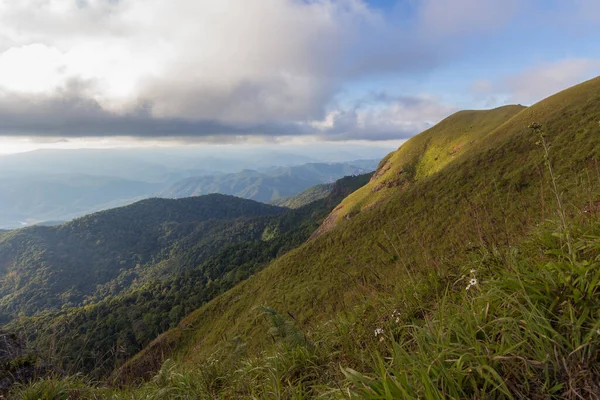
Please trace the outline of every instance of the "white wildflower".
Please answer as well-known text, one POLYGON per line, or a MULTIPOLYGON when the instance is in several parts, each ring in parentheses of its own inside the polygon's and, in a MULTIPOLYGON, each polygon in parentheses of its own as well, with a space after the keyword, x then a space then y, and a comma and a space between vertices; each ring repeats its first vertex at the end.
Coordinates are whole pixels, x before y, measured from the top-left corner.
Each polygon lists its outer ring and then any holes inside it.
POLYGON ((374 333, 376 337, 384 334, 384 330, 381 328, 376 328, 374 332, 374 333))
POLYGON ((465 290, 467 290, 467 291, 472 287, 477 285, 478 283, 477 279, 475 278, 471 278, 468 285, 465 290))

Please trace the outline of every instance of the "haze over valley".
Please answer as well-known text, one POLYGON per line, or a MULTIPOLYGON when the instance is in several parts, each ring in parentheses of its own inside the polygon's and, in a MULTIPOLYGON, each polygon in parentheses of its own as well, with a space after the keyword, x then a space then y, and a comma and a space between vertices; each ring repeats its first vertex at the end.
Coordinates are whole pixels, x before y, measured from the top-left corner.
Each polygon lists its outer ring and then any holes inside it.
POLYGON ((9 229, 38 224, 57 224, 92 212, 124 205, 149 197, 179 198, 214 193, 230 194, 263 202, 294 195, 316 184, 331 183, 345 175, 356 175, 373 171, 381 157, 392 149, 381 146, 359 147, 349 145, 342 149, 312 149, 308 146, 300 151, 296 148, 243 148, 239 146, 222 146, 218 154, 196 145, 194 149, 180 147, 164 149, 110 149, 44 150, 8 155, 0 155, 0 228, 9 229))

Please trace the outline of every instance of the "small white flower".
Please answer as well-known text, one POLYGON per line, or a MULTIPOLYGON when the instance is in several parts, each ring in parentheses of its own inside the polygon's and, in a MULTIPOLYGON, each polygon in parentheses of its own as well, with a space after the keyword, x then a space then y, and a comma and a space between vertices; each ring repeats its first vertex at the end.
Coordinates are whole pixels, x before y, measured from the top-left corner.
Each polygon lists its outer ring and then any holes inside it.
POLYGON ((469 291, 468 290, 473 286, 475 286, 479 283, 478 282, 476 278, 471 278, 473 279, 470 279, 469 283, 465 290, 469 291))
POLYGON ((376 328, 374 332, 375 336, 378 337, 376 336, 382 335, 384 334, 384 330, 381 328, 376 328))

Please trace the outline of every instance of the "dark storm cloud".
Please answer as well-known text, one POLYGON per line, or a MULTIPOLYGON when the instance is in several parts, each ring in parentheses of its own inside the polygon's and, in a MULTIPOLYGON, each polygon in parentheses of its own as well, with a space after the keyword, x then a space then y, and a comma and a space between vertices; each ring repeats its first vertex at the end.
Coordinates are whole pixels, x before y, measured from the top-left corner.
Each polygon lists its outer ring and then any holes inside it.
POLYGON ((82 137, 117 136, 163 137, 203 136, 220 135, 248 135, 252 134, 273 135, 292 135, 306 133, 300 126, 276 122, 248 124, 228 124, 216 121, 179 118, 156 118, 151 115, 151 107, 147 105, 138 106, 133 112, 124 114, 112 113, 103 109, 96 101, 73 94, 66 94, 60 97, 31 97, 13 96, 0 98, 0 136, 82 137))

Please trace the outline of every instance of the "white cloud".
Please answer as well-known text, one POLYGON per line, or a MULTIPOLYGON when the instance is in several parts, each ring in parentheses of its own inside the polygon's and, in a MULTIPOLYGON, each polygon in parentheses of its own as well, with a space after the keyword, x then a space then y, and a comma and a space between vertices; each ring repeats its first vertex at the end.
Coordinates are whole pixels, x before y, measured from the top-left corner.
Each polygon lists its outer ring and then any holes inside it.
POLYGON ((503 98, 505 104, 509 103, 532 104, 537 102, 560 91, 587 80, 598 76, 600 69, 600 59, 578 58, 568 58, 550 62, 537 64, 517 73, 505 76, 495 81, 481 80, 474 82, 471 87, 471 92, 476 98, 492 103, 497 103, 497 97, 503 98))
POLYGON ((571 59, 565 59, 551 63, 547 63, 532 67, 520 73, 506 78, 504 81, 511 95, 511 99, 514 101, 527 104, 535 102, 583 81, 597 76, 600 70, 600 59, 590 59, 575 58, 571 59))
POLYGON ((408 138, 430 127, 457 110, 454 106, 445 104, 438 99, 430 96, 405 96, 395 97, 382 93, 370 95, 356 102, 354 107, 330 111, 322 121, 315 121, 310 124, 313 128, 327 137, 343 140, 353 139, 382 140, 395 140, 408 138))
MULTIPOLYGON (((515 14, 543 0, 422 0, 397 3, 410 9, 408 16, 384 15, 370 8, 364 0, 0 0, 0 135, 128 136, 158 137, 261 134, 268 135, 306 135, 314 132, 345 137, 383 138, 415 134, 454 109, 431 97, 398 97, 393 101, 378 101, 347 108, 336 107, 334 101, 349 83, 417 71, 422 75, 454 57, 460 60, 464 34, 477 35, 496 31, 510 23, 515 14)), ((521 89, 517 78, 477 89, 481 93, 509 89, 522 102, 571 80, 549 76, 554 83, 544 85, 539 77, 533 76, 534 89, 521 89)), ((572 16, 584 12, 594 15, 598 8, 596 0, 573 0, 572 16)), ((577 75, 577 67, 562 66, 568 76, 577 75)))
POLYGON ((47 93, 62 87, 72 80, 87 81, 89 95, 104 109, 112 111, 130 111, 141 104, 150 105, 153 115, 160 117, 178 117, 246 123, 277 119, 295 119, 317 114, 338 83, 334 76, 341 68, 338 61, 360 26, 376 18, 360 0, 323 1, 266 0, 222 1, 200 0, 137 0, 105 1, 30 0, 17 2, 0 2, 0 35, 5 43, 12 42, 13 46, 0 52, 0 88, 19 93, 47 93))

